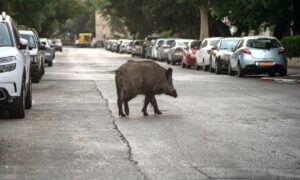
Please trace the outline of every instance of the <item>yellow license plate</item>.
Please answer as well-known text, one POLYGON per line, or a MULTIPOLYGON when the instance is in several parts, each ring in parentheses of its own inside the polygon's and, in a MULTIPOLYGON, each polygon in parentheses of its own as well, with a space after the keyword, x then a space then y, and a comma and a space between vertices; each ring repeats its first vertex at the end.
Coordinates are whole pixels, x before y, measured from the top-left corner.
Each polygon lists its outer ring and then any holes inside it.
POLYGON ((268 66, 273 66, 273 62, 267 61, 261 61, 263 62, 258 62, 259 67, 260 66, 265 66, 263 67, 268 66))

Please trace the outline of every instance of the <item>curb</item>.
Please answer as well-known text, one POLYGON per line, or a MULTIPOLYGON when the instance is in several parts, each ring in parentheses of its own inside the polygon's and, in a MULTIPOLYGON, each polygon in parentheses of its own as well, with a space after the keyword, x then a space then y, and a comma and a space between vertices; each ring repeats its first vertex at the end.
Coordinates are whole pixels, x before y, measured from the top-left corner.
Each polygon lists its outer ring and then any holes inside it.
POLYGON ((264 81, 272 82, 287 83, 292 83, 290 84, 295 83, 300 84, 300 80, 296 79, 284 79, 278 78, 266 77, 262 77, 261 80, 264 81))

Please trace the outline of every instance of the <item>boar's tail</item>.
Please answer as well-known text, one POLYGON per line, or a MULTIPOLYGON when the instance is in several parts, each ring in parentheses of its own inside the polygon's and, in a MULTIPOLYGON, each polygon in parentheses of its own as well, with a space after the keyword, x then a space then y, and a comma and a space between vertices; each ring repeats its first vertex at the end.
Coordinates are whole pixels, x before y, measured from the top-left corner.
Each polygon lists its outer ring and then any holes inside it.
POLYGON ((110 70, 112 71, 107 71, 104 73, 113 74, 117 74, 118 72, 118 70, 110 70))

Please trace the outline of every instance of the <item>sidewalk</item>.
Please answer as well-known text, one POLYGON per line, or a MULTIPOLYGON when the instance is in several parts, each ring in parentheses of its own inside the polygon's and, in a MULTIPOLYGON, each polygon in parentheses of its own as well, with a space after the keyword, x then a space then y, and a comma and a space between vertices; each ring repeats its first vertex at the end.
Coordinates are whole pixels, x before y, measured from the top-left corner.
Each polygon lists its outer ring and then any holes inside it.
POLYGON ((300 68, 288 68, 288 75, 283 77, 262 77, 261 80, 266 81, 274 81, 282 83, 296 83, 300 84, 300 68))

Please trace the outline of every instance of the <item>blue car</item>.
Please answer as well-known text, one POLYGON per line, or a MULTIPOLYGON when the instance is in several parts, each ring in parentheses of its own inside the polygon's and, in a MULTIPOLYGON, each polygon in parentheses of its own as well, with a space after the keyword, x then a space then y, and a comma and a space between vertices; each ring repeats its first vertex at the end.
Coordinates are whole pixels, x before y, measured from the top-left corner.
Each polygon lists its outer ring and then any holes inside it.
POLYGON ((287 73, 287 59, 284 52, 284 49, 278 39, 274 37, 258 36, 251 36, 247 37, 244 37, 239 41, 237 45, 234 49, 232 56, 230 58, 230 62, 228 68, 228 75, 234 75, 236 71, 239 78, 244 76, 244 75, 268 73, 269 76, 274 76, 276 72, 281 76, 285 76, 287 73))

